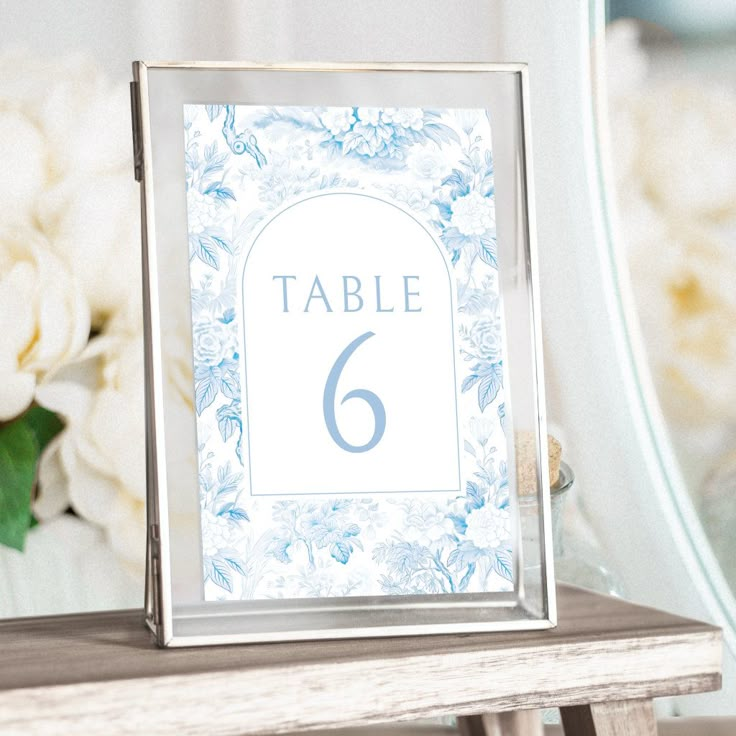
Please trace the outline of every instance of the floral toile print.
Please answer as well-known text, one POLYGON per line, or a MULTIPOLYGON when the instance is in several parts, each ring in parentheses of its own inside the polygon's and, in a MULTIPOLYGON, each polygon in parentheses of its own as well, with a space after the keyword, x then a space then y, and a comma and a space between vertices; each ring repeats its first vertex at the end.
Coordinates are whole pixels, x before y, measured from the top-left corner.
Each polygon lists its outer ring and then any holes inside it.
MULTIPOLYGON (((346 107, 274 107, 227 105, 185 105, 184 130, 192 310, 192 329, 199 468, 204 593, 207 600, 437 594, 505 591, 513 589, 513 521, 509 505, 504 394, 504 335, 499 294, 491 126, 483 110, 346 107), (248 306, 246 263, 257 242, 284 213, 325 195, 369 198, 368 208, 389 205, 428 236, 449 276, 447 311, 452 310, 450 402, 453 408, 453 481, 439 488, 429 485, 390 492, 390 485, 371 488, 325 483, 324 490, 279 493, 279 480, 264 494, 265 474, 277 476, 299 456, 289 433, 290 418, 268 420, 284 436, 264 466, 255 450, 256 389, 250 390, 253 361, 263 354, 248 337, 247 320, 267 321, 267 316, 248 306)), ((324 407, 317 420, 319 442, 346 461, 369 462, 371 452, 391 443, 412 442, 409 432, 391 434, 396 413, 377 391, 337 391, 328 379, 309 406, 324 407), (374 432, 365 442, 347 438, 334 414, 350 397, 372 417, 374 432)), ((302 401, 301 362, 328 352, 335 381, 344 367, 382 345, 371 329, 349 344, 330 344, 288 361, 292 386, 278 388, 290 408, 302 401)), ((356 312, 370 304, 367 287, 358 276, 344 275, 338 300, 316 274, 298 305, 298 313, 356 312)), ((389 308, 376 275, 373 312, 396 312, 381 320, 429 319, 431 293, 420 292, 418 275, 402 275, 400 298, 389 308)), ((298 278, 278 272, 268 276, 283 312, 294 311, 298 278)), ((433 370, 430 354, 418 349, 402 364, 404 373, 418 383, 433 370)), ((432 427, 434 394, 428 391, 415 422, 432 427)), ((275 331, 271 337, 274 355, 291 355, 275 331)), ((319 458, 302 464, 305 474, 320 472, 319 458)), ((305 255, 318 275, 321 256, 317 251, 305 255)), ((424 459, 431 466, 433 454, 424 447, 424 459)))

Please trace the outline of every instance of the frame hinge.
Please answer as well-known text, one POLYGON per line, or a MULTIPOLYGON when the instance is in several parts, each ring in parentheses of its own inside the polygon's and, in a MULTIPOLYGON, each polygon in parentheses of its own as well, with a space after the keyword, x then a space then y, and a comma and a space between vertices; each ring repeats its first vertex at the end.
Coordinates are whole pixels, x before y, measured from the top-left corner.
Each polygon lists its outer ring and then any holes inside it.
POLYGON ((148 535, 148 567, 146 585, 146 612, 158 638, 161 623, 160 558, 160 540, 158 524, 150 524, 148 535))
POLYGON ((141 130, 140 103, 140 91, 138 82, 132 81, 130 85, 131 113, 132 131, 133 151, 134 173, 136 181, 141 181, 143 177, 143 150, 141 130))

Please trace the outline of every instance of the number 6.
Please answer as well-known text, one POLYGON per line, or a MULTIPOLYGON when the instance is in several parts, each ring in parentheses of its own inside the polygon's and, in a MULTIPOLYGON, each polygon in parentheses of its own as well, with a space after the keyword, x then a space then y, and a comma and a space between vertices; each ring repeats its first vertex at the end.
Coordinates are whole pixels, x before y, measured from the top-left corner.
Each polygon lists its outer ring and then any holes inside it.
POLYGON ((368 403, 374 415, 375 428, 372 438, 364 445, 352 445, 344 439, 337 426, 335 412, 335 399, 338 380, 348 360, 360 345, 375 334, 369 330, 351 342, 341 353, 330 370, 325 386, 323 397, 323 412, 326 426, 333 441, 342 449, 348 452, 355 453, 367 452, 376 446, 382 438, 386 428, 386 416, 383 404, 375 393, 366 389, 355 389, 347 393, 342 400, 341 404, 352 398, 362 399, 368 403))

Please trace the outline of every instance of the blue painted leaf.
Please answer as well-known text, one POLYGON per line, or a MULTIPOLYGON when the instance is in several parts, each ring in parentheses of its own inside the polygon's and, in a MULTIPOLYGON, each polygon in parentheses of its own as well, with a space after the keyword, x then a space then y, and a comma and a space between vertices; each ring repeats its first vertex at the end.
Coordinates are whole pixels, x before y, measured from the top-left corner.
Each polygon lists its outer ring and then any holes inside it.
POLYGON ((448 517, 452 522, 454 526, 455 530, 458 534, 464 534, 467 529, 467 524, 465 518, 462 516, 454 514, 449 514, 448 517))
POLYGON ((220 183, 212 183, 205 189, 204 194, 213 196, 220 201, 224 201, 229 199, 235 202, 236 198, 232 190, 228 187, 224 186, 220 183))
POLYGON ((343 535, 347 537, 348 536, 356 536, 361 533, 360 527, 356 524, 351 524, 343 530, 343 535))
POLYGON ((502 386, 502 366, 499 362, 491 365, 490 370, 483 375, 478 385, 478 401, 479 407, 482 411, 495 400, 502 386))
POLYGON ((219 430, 223 440, 225 442, 233 435, 236 430, 240 431, 243 427, 239 413, 239 407, 235 407, 235 401, 230 404, 219 407, 216 413, 219 430))
POLYGON ((494 181, 492 177, 490 178, 486 178, 483 180, 478 188, 478 190, 482 196, 489 197, 493 196, 495 189, 494 181))
POLYGON ((228 324, 232 322, 235 318, 235 309, 231 307, 224 310, 221 318, 218 320, 224 324, 228 324))
POLYGON ((453 129, 443 124, 437 123, 428 123, 423 126, 422 131, 426 137, 438 144, 451 140, 455 140, 456 142, 460 142, 460 139, 453 129))
POLYGON ((224 564, 212 561, 210 567, 209 576, 215 584, 231 593, 233 589, 231 576, 224 564))
POLYGON ((233 558, 227 557, 223 560, 233 569, 241 575, 245 576, 246 574, 244 570, 237 560, 233 558))
POLYGON ((210 238, 205 235, 196 236, 191 240, 193 247, 194 254, 205 264, 215 269, 219 269, 219 258, 216 249, 216 245, 210 238))
POLYGON ((357 132, 353 132, 352 130, 347 132, 342 141, 342 152, 345 154, 349 153, 359 145, 365 142, 364 136, 357 132))
POLYGON ((288 539, 275 539, 269 549, 269 553, 276 559, 283 563, 289 563, 293 560, 289 557, 288 551, 291 546, 291 541, 288 539))
POLYGON ((224 515, 232 520, 237 521, 250 521, 250 519, 246 512, 242 508, 236 507, 227 511, 224 515))
POLYGON ((219 387, 225 396, 232 399, 237 399, 240 395, 240 384, 239 375, 237 371, 237 364, 232 361, 223 361, 219 387))
POLYGON ((436 200, 432 203, 434 203, 438 210, 441 217, 445 220, 449 221, 452 216, 452 212, 451 205, 447 202, 436 200))
POLYGON ((194 372, 194 376, 195 382, 206 378, 210 375, 211 371, 211 367, 206 364, 198 363, 195 367, 194 372))
POLYGON ((330 554, 334 559, 342 564, 346 564, 350 557, 352 550, 352 545, 346 542, 335 542, 330 547, 330 554))
POLYGON ((451 189, 450 190, 453 200, 466 195, 470 192, 469 174, 458 169, 453 169, 453 172, 442 180, 442 185, 450 185, 451 189))
POLYGON ((476 455, 476 450, 468 440, 464 440, 464 450, 475 457, 476 455))
POLYGON ((212 121, 219 115, 222 109, 223 105, 205 105, 205 107, 209 120, 212 121))
POLYGON ((473 564, 482 557, 486 556, 485 551, 479 549, 472 544, 472 542, 466 541, 459 545, 448 557, 448 565, 454 566, 456 570, 462 569, 469 565, 473 564))
POLYGON ((468 237, 461 233, 459 229, 455 227, 447 227, 441 235, 441 239, 445 245, 447 247, 454 250, 458 250, 468 244, 468 237))
POLYGON ((209 376, 196 383, 195 390, 195 406, 197 414, 201 415, 204 410, 212 404, 217 394, 217 387, 210 372, 209 376))
POLYGON ((291 562, 291 557, 289 557, 289 547, 291 547, 291 542, 287 539, 279 539, 272 553, 274 557, 282 562, 291 562))
POLYGON ((485 504, 485 500, 483 491, 479 485, 472 481, 467 481, 466 486, 466 494, 468 498, 469 510, 480 508, 485 504))
MULTIPOLYGON (((224 164, 227 159, 228 155, 226 152, 221 154, 213 155, 206 163, 202 171, 201 177, 203 180, 208 178, 224 169, 224 164)), ((206 160, 207 156, 205 156, 206 160)))
POLYGON ((495 268, 498 268, 497 257, 497 246, 495 237, 487 235, 480 236, 480 243, 479 254, 482 261, 495 268))
POLYGON ((500 576, 510 581, 513 581, 513 560, 510 549, 505 548, 499 548, 496 552, 493 568, 500 576))
POLYGON ((457 169, 453 169, 451 174, 446 177, 441 181, 441 185, 466 185, 465 173, 457 169))
POLYGON ((217 189, 216 195, 219 199, 223 201, 229 199, 235 201, 236 197, 231 189, 227 187, 222 186, 217 189))
POLYGON ((223 505, 217 513, 218 516, 223 516, 227 511, 235 506, 235 503, 231 501, 223 505))
POLYGON ((480 376, 473 374, 471 374, 464 379, 461 386, 461 392, 464 393, 471 389, 476 383, 476 382, 480 380, 480 376))
POLYGON ((342 144, 338 141, 332 138, 330 138, 320 143, 320 147, 324 149, 329 156, 333 157, 337 157, 341 153, 342 149, 342 144))
POLYGON ((225 238, 218 234, 217 235, 210 231, 211 232, 206 232, 199 236, 200 240, 206 248, 214 252, 215 249, 219 248, 232 255, 233 251, 231 246, 225 238))

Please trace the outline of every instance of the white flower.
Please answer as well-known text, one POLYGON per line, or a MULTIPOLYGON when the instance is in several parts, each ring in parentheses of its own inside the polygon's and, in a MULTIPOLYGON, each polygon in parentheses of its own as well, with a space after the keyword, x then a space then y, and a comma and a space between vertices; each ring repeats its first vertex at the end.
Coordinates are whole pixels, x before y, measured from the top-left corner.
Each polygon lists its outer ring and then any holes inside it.
POLYGON ((453 530, 452 522, 446 518, 445 510, 440 510, 435 504, 420 502, 412 502, 406 507, 403 538, 410 542, 415 542, 430 548, 453 530))
POLYGON ((66 265, 50 251, 47 243, 32 230, 0 231, 0 361, 0 422, 11 419, 26 409, 33 399, 38 381, 78 354, 87 342, 90 326, 89 309, 66 265))
POLYGON ((0 54, 0 64, 7 69, 15 69, 17 73, 0 76, 0 107, 17 111, 29 119, 41 134, 46 144, 46 162, 49 179, 56 181, 71 176, 80 176, 90 182, 90 177, 96 173, 124 170, 130 172, 131 159, 130 138, 130 106, 128 85, 124 83, 111 84, 99 66, 80 54, 44 60, 22 51, 10 51, 0 54))
POLYGON ((650 359, 660 392, 660 398, 669 418, 683 427, 691 428, 711 422, 731 423, 736 417, 736 382, 733 378, 736 359, 736 256, 730 244, 721 242, 717 233, 706 229, 680 227, 676 232, 668 231, 665 242, 640 236, 629 254, 634 289, 638 299, 639 313, 650 359))
POLYGON ((187 209, 189 232, 193 235, 199 235, 207 228, 217 221, 218 205, 216 198, 202 193, 192 187, 187 192, 187 209))
POLYGON ((225 518, 217 516, 207 509, 203 509, 201 513, 202 537, 203 553, 205 557, 212 557, 218 554, 219 551, 225 549, 230 546, 231 532, 230 524, 225 518))
POLYGON ((390 189, 393 199, 399 202, 404 203, 413 210, 422 211, 426 210, 431 205, 430 197, 417 187, 409 189, 404 183, 390 189))
POLYGON ((492 198, 483 196, 476 190, 453 201, 451 208, 452 213, 451 224, 465 236, 481 235, 495 226, 495 208, 492 198))
POLYGON ((507 509, 499 509, 492 502, 470 512, 466 519, 467 528, 464 535, 479 549, 495 549, 508 540, 510 536, 510 516, 507 509))
POLYGON ((347 107, 343 108, 337 107, 330 107, 320 117, 320 121, 330 132, 334 137, 348 131, 356 120, 353 114, 353 108, 347 107))
POLYGON ((36 202, 47 180, 45 142, 36 125, 26 116, 15 110, 0 111, 0 160, 3 164, 4 173, 0 178, 0 201, 2 205, 0 212, 0 220, 14 224, 25 224, 30 222, 35 213, 36 202))
POLYGON ((689 82, 679 81, 649 89, 638 103, 640 145, 636 173, 641 179, 645 189, 669 217, 679 218, 683 216, 717 218, 729 211, 734 212, 736 193, 736 97, 732 90, 711 85, 705 86, 689 82))
POLYGON ((502 357, 502 348, 501 323, 497 314, 492 318, 486 317, 482 317, 475 322, 472 326, 469 333, 469 337, 474 347, 478 357, 493 363, 498 362, 502 357))
POLYGON ((736 420, 736 383, 733 379, 736 362, 736 257, 731 234, 736 231, 736 98, 733 91, 706 80, 670 79, 648 75, 649 60, 638 43, 638 29, 630 23, 618 22, 613 26, 608 47, 608 72, 609 110, 620 217, 642 329, 660 399, 674 430, 683 433, 682 445, 697 443, 694 432, 725 429, 736 420))
POLYGON ((139 200, 137 186, 131 176, 128 85, 111 86, 99 68, 79 57, 56 59, 51 63, 13 52, 0 56, 2 67, 18 69, 18 74, 4 75, 0 84, 0 158, 12 176, 2 177, 0 223, 25 223, 40 230, 56 254, 65 261, 75 275, 89 305, 93 326, 102 327, 104 320, 139 297, 139 200))
POLYGON ((100 328, 104 321, 140 298, 140 258, 139 191, 127 168, 123 171, 107 174, 101 173, 95 176, 93 185, 80 178, 69 178, 47 191, 38 206, 38 220, 44 232, 49 233, 50 241, 55 252, 65 259, 74 272, 92 311, 93 324, 100 328))
POLYGON ((118 551, 133 564, 142 562, 142 547, 145 543, 145 444, 139 439, 144 428, 142 345, 141 336, 106 336, 94 340, 78 361, 67 366, 39 390, 39 398, 43 405, 61 414, 68 425, 43 456, 40 469, 41 493, 36 511, 41 518, 51 516, 70 503, 79 515, 108 530, 117 540, 118 551), (117 533, 121 526, 126 533, 117 533))
POLYGON ((357 111, 358 119, 363 123, 374 127, 379 125, 381 114, 381 108, 369 107, 359 107, 357 111))
MULTIPOLYGON (((43 405, 62 415, 66 424, 64 431, 54 440, 42 457, 39 470, 40 495, 33 509, 42 520, 53 517, 70 504, 80 516, 105 529, 115 552, 138 576, 142 575, 145 549, 145 511, 146 481, 145 476, 143 339, 140 332, 118 331, 114 323, 107 332, 94 339, 76 361, 65 366, 39 388, 37 395, 43 405)), ((185 352, 169 337, 164 350, 168 401, 167 414, 171 420, 167 424, 168 439, 177 456, 169 463, 173 475, 169 479, 172 488, 188 487, 196 476, 196 462, 188 448, 193 443, 194 411, 191 403, 192 383, 190 363, 185 352)), ((174 494, 169 497, 178 516, 187 511, 185 501, 174 494)))
POLYGON ((384 123, 397 125, 404 128, 409 128, 417 131, 422 129, 423 125, 423 112, 421 108, 385 108, 381 115, 381 119, 384 123))
POLYGON ((371 157, 377 155, 385 155, 386 151, 386 143, 389 141, 393 134, 390 127, 380 124, 376 126, 359 122, 354 127, 351 132, 351 138, 349 142, 348 150, 353 150, 359 154, 371 157))
POLYGON ((442 173, 442 160, 437 154, 429 152, 422 148, 416 147, 409 152, 408 163, 411 170, 420 177, 428 179, 438 179, 442 173))
POLYGON ((235 340, 231 326, 215 321, 206 321, 195 324, 193 331, 193 351, 196 362, 212 366, 217 365, 225 358, 232 358, 235 348, 235 340))

